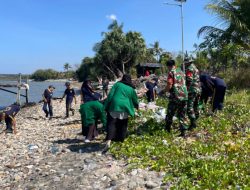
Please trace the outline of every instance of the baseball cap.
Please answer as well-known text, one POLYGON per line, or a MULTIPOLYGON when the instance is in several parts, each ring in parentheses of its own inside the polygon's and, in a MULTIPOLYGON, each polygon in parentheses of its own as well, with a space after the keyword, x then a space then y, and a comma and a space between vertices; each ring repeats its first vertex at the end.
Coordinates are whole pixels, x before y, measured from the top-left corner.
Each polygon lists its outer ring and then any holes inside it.
POLYGON ((65 85, 66 86, 70 86, 70 82, 66 82, 65 85))
POLYGON ((167 62, 167 66, 174 66, 175 65, 175 61, 173 60, 168 60, 167 62))
POLYGON ((50 88, 56 89, 55 88, 53 85, 49 85, 49 89, 50 88))

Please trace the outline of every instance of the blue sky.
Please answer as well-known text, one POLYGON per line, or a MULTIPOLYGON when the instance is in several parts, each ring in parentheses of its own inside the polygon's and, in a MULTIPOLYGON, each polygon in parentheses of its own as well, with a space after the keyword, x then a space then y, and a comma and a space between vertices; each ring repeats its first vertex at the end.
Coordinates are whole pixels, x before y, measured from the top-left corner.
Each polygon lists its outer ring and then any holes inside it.
MULTIPOLYGON (((73 65, 80 64, 83 57, 95 55, 92 49, 95 43, 102 39, 101 32, 107 31, 107 27, 111 22, 111 18, 116 17, 119 23, 124 23, 124 32, 129 30, 141 32, 146 41, 147 45, 151 44, 156 41, 160 41, 160 46, 166 50, 172 52, 177 52, 181 50, 181 38, 180 9, 179 7, 163 5, 163 2, 175 2, 172 0, 0 0, 0 22, 1 26, 0 35, 0 64, 1 66, 0 73, 31 73, 40 68, 50 68, 58 70, 63 70, 63 65, 67 62, 73 65)), ((210 0, 187 0, 184 6, 184 42, 185 50, 192 51, 194 43, 198 43, 197 32, 201 26, 213 24, 213 17, 204 10, 204 7, 210 0)))

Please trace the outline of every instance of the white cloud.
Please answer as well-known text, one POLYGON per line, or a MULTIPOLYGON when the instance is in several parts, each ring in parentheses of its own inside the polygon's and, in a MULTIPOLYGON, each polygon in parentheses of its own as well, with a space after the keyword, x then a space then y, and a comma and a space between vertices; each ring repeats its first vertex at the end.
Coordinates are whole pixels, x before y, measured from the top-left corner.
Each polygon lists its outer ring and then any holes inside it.
POLYGON ((110 14, 112 15, 107 15, 106 18, 114 21, 115 20, 117 20, 117 16, 114 14, 110 14))

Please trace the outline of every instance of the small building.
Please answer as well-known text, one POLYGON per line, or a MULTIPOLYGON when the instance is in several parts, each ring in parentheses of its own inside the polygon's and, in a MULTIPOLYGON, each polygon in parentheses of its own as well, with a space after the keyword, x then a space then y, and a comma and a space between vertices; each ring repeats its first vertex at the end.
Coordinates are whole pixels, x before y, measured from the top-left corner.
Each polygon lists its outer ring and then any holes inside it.
POLYGON ((146 71, 149 71, 151 75, 152 74, 155 74, 156 69, 162 69, 162 64, 156 63, 141 63, 136 66, 137 72, 137 77, 145 76, 146 71))

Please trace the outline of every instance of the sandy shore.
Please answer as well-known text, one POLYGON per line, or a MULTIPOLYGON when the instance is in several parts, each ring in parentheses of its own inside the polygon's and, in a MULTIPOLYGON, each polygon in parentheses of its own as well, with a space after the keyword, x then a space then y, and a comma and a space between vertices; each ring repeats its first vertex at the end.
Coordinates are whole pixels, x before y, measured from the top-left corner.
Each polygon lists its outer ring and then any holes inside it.
POLYGON ((80 116, 78 112, 80 100, 78 95, 78 103, 75 107, 76 111, 75 115, 65 119, 65 102, 61 103, 57 100, 54 101, 54 118, 51 120, 46 119, 42 110, 42 104, 27 108, 23 108, 17 116, 17 135, 0 133, 0 143, 1 147, 0 156, 0 189, 59 189, 138 189, 160 189, 161 180, 164 174, 138 169, 128 172, 127 171, 128 166, 126 162, 115 160, 110 154, 102 155, 101 152, 104 146, 103 140, 105 135, 100 135, 99 139, 87 144, 83 142, 83 138, 81 134, 81 125, 80 116))

